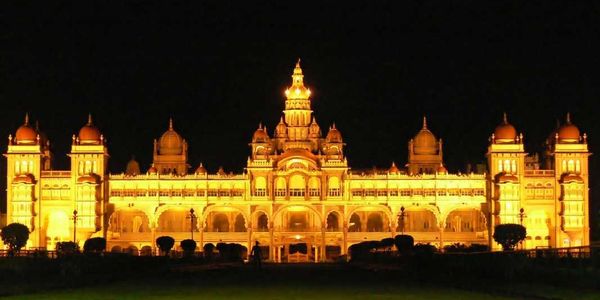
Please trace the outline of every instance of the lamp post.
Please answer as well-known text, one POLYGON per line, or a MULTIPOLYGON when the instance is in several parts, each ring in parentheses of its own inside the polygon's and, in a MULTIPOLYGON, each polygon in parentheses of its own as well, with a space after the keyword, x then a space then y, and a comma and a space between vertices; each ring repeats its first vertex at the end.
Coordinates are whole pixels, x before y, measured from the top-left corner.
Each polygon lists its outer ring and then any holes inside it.
MULTIPOLYGON (((518 216, 519 214, 520 225, 523 226, 523 220, 526 216, 525 211, 524 213, 524 208, 520 208, 519 212, 518 216)), ((523 248, 523 241, 520 241, 520 244, 522 250, 523 248)))
POLYGON ((194 213, 195 213, 195 211, 192 207, 189 212, 190 212, 190 215, 186 218, 190 219, 190 225, 191 239, 194 240, 193 234, 194 230, 194 220, 197 218, 194 213))
POLYGON ((73 218, 72 216, 73 224, 73 242, 76 243, 77 243, 76 238, 77 222, 78 218, 78 214, 77 210, 74 210, 73 213, 73 218))
POLYGON ((400 214, 399 215, 400 219, 401 233, 403 236, 404 232, 404 225, 405 213, 406 215, 404 206, 402 206, 400 210, 401 210, 400 214))

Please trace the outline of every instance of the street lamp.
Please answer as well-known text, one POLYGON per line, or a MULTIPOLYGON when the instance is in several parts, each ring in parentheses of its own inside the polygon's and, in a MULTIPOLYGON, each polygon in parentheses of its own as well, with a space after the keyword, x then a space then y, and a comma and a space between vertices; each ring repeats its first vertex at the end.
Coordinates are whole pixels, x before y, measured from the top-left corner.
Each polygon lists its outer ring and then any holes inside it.
POLYGON ((73 217, 71 218, 73 221, 73 242, 76 243, 76 232, 78 216, 77 214, 78 214, 77 210, 74 210, 73 213, 73 217))
POLYGON ((401 210, 401 213, 399 215, 400 219, 401 233, 404 234, 404 221, 405 215, 406 215, 404 206, 402 206, 400 210, 401 210))
POLYGON ((195 213, 195 211, 192 207, 189 212, 190 212, 190 215, 186 218, 190 219, 190 223, 191 239, 194 240, 193 234, 194 230, 194 220, 197 218, 194 213, 195 213))
MULTIPOLYGON (((524 208, 520 208, 519 212, 518 216, 519 214, 520 225, 523 226, 523 220, 526 216, 525 211, 524 213, 524 208)), ((521 239, 520 244, 521 249, 523 249, 523 242, 521 239)))

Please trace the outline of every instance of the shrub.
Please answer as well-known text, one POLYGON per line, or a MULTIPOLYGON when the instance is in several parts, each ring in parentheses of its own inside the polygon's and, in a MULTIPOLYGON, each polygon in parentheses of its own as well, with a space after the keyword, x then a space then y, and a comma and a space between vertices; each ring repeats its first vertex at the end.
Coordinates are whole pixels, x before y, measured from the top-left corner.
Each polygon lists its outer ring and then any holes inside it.
POLYGON ((69 241, 65 241, 67 242, 58 242, 56 245, 56 251, 58 256, 61 257, 71 256, 75 254, 79 253, 79 246, 77 243, 69 241))
POLYGON ((170 251, 173 247, 175 243, 175 241, 172 237, 168 236, 161 236, 156 239, 156 243, 159 248, 165 255, 167 257, 170 251))
POLYGON ((394 245, 394 238, 384 238, 379 242, 379 246, 380 248, 384 248, 386 251, 391 249, 394 245))
POLYGON ((14 255, 14 253, 19 252, 21 248, 25 246, 29 237, 29 232, 28 227, 24 225, 19 223, 12 223, 2 228, 1 236, 2 240, 9 248, 9 255, 14 255))
POLYGON ((434 246, 430 244, 425 244, 419 243, 413 246, 413 252, 416 256, 425 257, 429 257, 433 256, 433 254, 437 252, 437 248, 434 246))
POLYGON ((89 239, 85 241, 84 246, 84 253, 101 253, 105 251, 106 247, 106 239, 105 239, 101 237, 95 237, 89 239))
POLYGON ((489 249, 488 245, 480 244, 472 244, 468 247, 468 251, 471 252, 485 252, 489 251, 489 249))
POLYGON ((234 262, 241 261, 243 256, 244 252, 247 252, 247 248, 239 244, 233 243, 228 244, 226 243, 218 243, 216 247, 220 254, 220 258, 224 261, 229 261, 234 262))
POLYGON ((152 256, 152 247, 147 245, 141 248, 140 253, 141 256, 152 256))
POLYGON ((185 239, 180 242, 180 245, 184 252, 184 253, 186 256, 191 255, 195 252, 196 248, 197 245, 195 241, 191 239, 185 239))
POLYGON ((495 226, 494 231, 493 237, 496 242, 502 245, 504 251, 509 251, 514 250, 514 247, 521 241, 525 239, 526 235, 526 229, 524 226, 517 224, 500 224, 495 226))
POLYGON ((213 255, 215 247, 215 245, 211 243, 208 243, 203 246, 203 249, 204 255, 207 259, 211 259, 213 255))
POLYGON ((352 261, 358 261, 365 260, 369 258, 372 251, 376 249, 380 246, 380 242, 378 241, 365 241, 360 243, 350 246, 349 251, 351 258, 352 261))
POLYGON ((405 235, 401 234, 403 235, 396 235, 394 238, 394 244, 399 253, 406 253, 411 251, 413 247, 414 243, 414 238, 409 235, 405 235))
POLYGON ((444 252, 449 253, 464 253, 468 252, 467 249, 468 249, 466 245, 461 243, 455 243, 453 244, 444 246, 444 252))

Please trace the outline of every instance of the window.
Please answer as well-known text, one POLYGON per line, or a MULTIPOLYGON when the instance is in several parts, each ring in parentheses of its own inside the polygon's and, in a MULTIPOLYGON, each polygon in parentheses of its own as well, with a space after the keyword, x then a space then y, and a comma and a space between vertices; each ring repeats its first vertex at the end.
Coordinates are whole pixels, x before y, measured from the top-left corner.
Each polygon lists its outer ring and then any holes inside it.
POLYGON ((111 190, 110 195, 111 196, 118 197, 122 196, 122 194, 121 190, 111 190))
POLYGON ((159 191, 159 196, 162 197, 166 197, 170 196, 169 191, 166 191, 163 190, 159 191))
POLYGON ((398 190, 390 190, 389 193, 389 195, 393 197, 397 197, 398 195, 398 190))
POLYGON ((231 195, 234 197, 242 197, 244 192, 243 190, 237 189, 235 190, 233 190, 231 195))
POLYGON ((362 197, 363 195, 363 191, 361 190, 352 190, 352 196, 355 197, 362 197))
POLYGON ((410 196, 412 195, 411 190, 405 189, 404 189, 400 191, 400 195, 403 196, 410 196))
POLYGON ((191 197, 195 196, 195 191, 193 190, 184 190, 183 195, 185 197, 191 197))
POLYGON ((446 196, 447 192, 447 190, 445 189, 441 189, 437 190, 437 195, 440 196, 446 196))
POLYGON ((178 197, 182 196, 182 191, 180 190, 172 190, 171 195, 174 196, 178 197))
POLYGON ((229 190, 219 190, 219 192, 218 192, 220 197, 230 197, 231 194, 229 190))
POLYGON ((217 190, 212 189, 208 190, 208 197, 217 197, 218 195, 218 190, 217 190))
POLYGON ((387 190, 378 190, 377 192, 377 196, 380 197, 386 197, 387 195, 387 190))
POLYGON ((433 189, 425 189, 424 192, 424 196, 434 196, 436 195, 436 191, 433 189))
POLYGON ((367 189, 369 190, 365 190, 365 194, 363 195, 370 197, 371 197, 375 196, 375 190, 371 189, 367 189))
POLYGON ((422 196, 423 194, 423 190, 421 189, 413 189, 412 191, 412 195, 415 196, 422 196))
POLYGON ((150 190, 149 189, 148 196, 155 197, 158 195, 158 191, 156 190, 150 190))
POLYGON ((286 189, 284 188, 278 188, 277 190, 276 188, 275 194, 276 196, 281 197, 286 196, 286 189))
POLYGON ((146 195, 146 191, 144 190, 137 190, 135 194, 136 194, 136 197, 145 197, 146 195))

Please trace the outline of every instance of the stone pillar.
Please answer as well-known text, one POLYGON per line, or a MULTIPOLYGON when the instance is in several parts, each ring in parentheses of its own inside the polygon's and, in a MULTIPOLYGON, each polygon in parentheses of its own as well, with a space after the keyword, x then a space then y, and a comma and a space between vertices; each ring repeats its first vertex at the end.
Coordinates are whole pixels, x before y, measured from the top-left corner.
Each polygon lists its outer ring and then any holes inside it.
POLYGON ((275 260, 274 253, 275 248, 274 243, 274 231, 272 222, 270 225, 271 225, 269 229, 270 239, 269 246, 269 260, 273 261, 275 260))
POLYGON ((315 243, 314 249, 315 247, 314 251, 315 249, 315 254, 314 261, 315 263, 318 262, 319 250, 318 244, 317 246, 315 243))
POLYGON ((322 227, 322 235, 321 252, 321 262, 325 262, 326 258, 326 231, 324 227, 322 227))
POLYGON ((347 254, 348 242, 347 244, 348 233, 348 229, 347 225, 344 225, 343 232, 343 239, 342 244, 341 255, 343 255, 347 254))
POLYGON ((439 235, 440 251, 443 250, 444 244, 443 234, 444 230, 444 224, 442 223, 438 225, 439 227, 439 235))

